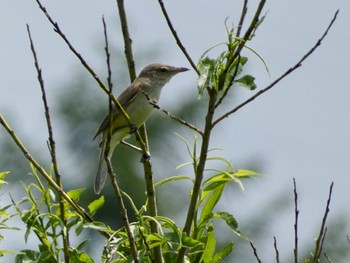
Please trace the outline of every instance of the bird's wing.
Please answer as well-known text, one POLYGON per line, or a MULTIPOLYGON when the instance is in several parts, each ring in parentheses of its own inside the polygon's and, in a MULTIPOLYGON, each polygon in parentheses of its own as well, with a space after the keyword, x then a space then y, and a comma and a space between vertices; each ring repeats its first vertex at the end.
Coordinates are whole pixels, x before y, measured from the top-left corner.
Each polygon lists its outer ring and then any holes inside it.
MULTIPOLYGON (((141 82, 134 81, 128 88, 124 90, 118 98, 118 100, 121 105, 125 110, 129 104, 135 99, 137 93, 140 89, 141 82)), ((93 138, 94 139, 105 129, 110 126, 109 125, 109 114, 107 114, 107 115, 103 120, 100 125, 98 130, 93 138)), ((113 105, 113 112, 114 116, 113 117, 114 119, 118 117, 120 115, 120 111, 117 109, 115 105, 113 105)))

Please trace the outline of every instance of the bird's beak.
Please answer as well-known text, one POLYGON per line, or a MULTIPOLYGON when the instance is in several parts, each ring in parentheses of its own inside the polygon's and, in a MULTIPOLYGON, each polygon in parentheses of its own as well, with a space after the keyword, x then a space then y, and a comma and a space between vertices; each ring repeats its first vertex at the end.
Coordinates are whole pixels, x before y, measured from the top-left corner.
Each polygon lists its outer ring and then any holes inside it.
POLYGON ((190 69, 183 67, 178 67, 176 68, 175 68, 174 72, 178 73, 187 71, 190 69))

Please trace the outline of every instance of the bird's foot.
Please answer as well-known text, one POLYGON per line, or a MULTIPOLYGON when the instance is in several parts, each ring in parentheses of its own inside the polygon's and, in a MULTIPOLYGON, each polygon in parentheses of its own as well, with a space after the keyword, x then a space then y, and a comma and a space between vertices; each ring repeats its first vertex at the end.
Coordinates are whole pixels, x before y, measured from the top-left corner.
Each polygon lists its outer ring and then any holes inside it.
POLYGON ((148 151, 147 153, 143 153, 143 154, 140 161, 142 163, 144 163, 150 160, 151 159, 151 155, 148 151))
POLYGON ((138 128, 135 124, 130 124, 129 126, 130 130, 130 134, 132 134, 136 132, 138 128))

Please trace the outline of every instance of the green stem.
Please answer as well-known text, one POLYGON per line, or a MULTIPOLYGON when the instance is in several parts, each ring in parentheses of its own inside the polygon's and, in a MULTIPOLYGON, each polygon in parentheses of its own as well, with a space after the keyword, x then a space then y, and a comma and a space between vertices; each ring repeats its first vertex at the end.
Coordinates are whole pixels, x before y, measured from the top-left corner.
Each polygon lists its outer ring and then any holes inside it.
MULTIPOLYGON (((197 205, 200 194, 201 185, 203 180, 205 166, 207 158, 207 154, 209 146, 210 137, 213 126, 212 122, 214 115, 214 109, 217 98, 217 93, 213 92, 208 89, 210 98, 209 99, 208 109, 205 122, 205 126, 204 133, 202 137, 202 142, 199 161, 196 172, 194 185, 193 187, 191 199, 187 214, 187 216, 183 232, 189 236, 191 231, 192 226, 194 217, 197 210, 197 205)), ((177 259, 177 263, 182 263, 187 249, 185 248, 181 248, 178 255, 177 259)))

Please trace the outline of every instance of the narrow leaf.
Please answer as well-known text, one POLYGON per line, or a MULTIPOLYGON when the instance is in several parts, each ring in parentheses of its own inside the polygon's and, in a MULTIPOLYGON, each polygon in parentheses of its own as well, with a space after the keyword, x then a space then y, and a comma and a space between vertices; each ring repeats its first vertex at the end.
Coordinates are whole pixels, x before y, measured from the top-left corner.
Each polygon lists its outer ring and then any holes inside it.
POLYGON ((222 262, 224 258, 232 252, 234 245, 234 243, 233 242, 229 242, 224 248, 223 247, 220 251, 215 254, 211 262, 212 263, 218 263, 222 262))

